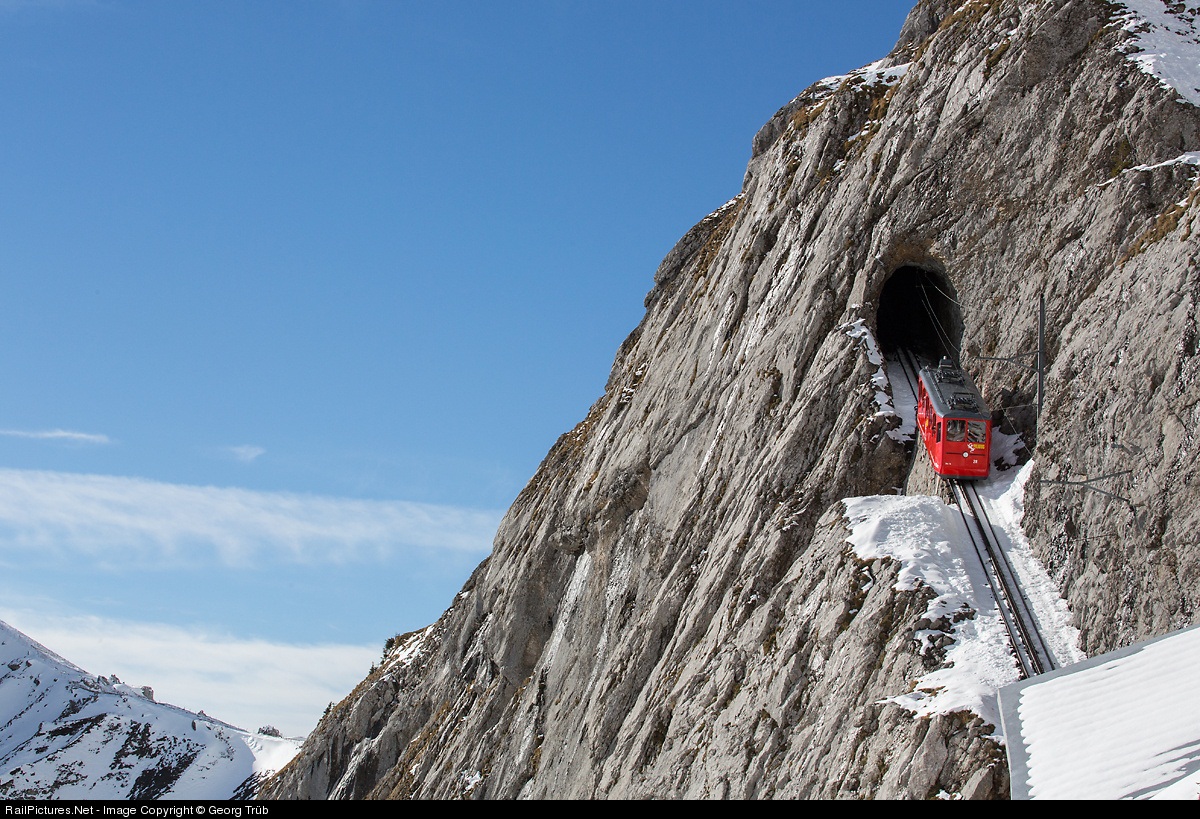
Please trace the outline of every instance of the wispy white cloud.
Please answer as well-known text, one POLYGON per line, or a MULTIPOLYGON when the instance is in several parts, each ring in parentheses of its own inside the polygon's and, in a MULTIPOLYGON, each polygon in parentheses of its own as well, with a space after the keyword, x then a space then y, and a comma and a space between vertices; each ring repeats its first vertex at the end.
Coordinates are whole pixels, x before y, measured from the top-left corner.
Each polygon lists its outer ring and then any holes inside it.
POLYGON ((41 471, 0 469, 0 563, 12 560, 84 559, 105 567, 201 566, 205 565, 248 566, 270 561, 309 563, 383 560, 407 550, 449 550, 485 555, 501 516, 501 512, 397 501, 363 500, 162 483, 143 479, 41 471))
POLYGON ((366 674, 372 662, 379 660, 380 646, 340 645, 298 645, 237 638, 222 634, 171 626, 85 616, 45 615, 32 610, 0 608, 0 618, 72 663, 93 674, 118 675, 123 682, 135 686, 150 685, 157 700, 195 711, 204 710, 208 715, 251 731, 270 723, 292 737, 311 731, 328 703, 342 700, 366 674))
POLYGON ((266 453, 266 449, 260 446, 252 445, 240 445, 225 447, 222 451, 233 459, 243 463, 251 463, 266 453))
POLYGON ((51 430, 24 430, 0 429, 0 436, 28 439, 57 441, 80 444, 105 445, 113 443, 107 435, 57 429, 51 430))

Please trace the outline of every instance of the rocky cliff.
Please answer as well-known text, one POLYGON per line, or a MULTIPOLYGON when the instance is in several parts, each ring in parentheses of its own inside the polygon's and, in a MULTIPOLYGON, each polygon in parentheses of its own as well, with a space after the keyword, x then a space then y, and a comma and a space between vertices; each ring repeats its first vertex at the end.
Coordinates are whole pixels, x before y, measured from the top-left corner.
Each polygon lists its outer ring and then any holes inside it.
MULTIPOLYGON (((383 666, 326 716, 296 759, 268 787, 273 797, 994 797, 1008 793, 1003 752, 983 718, 963 711, 920 718, 887 700, 941 660, 913 641, 932 591, 898 587, 893 560, 862 561, 847 547, 844 497, 896 493, 907 481, 912 455, 886 432, 897 420, 877 412, 873 367, 855 327, 870 329, 881 345, 960 356, 997 410, 1034 445, 1036 469, 1026 486, 1026 533, 1069 601, 1089 654, 1190 623, 1197 593, 1195 430, 1200 423, 1195 209, 1198 109, 1137 61, 1150 23, 1120 4, 1086 0, 921 0, 890 55, 872 66, 815 84, 778 112, 755 136, 742 192, 683 236, 656 272, 644 319, 619 349, 605 392, 581 423, 559 439, 506 516, 486 560, 435 625, 400 639, 383 666), (1038 428, 1034 428, 1034 376, 1010 364, 985 360, 1035 348, 1039 294, 1048 304, 1047 389, 1038 428), (1092 491, 1062 481, 1112 474, 1092 491)), ((1182 30, 1194 19, 1185 4, 1140 0, 1182 30)))

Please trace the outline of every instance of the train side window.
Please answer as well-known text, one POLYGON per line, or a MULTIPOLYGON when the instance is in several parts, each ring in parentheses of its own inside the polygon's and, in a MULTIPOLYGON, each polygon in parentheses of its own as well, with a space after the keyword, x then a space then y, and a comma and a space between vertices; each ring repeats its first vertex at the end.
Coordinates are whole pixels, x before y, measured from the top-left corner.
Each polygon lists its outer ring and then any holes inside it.
POLYGON ((955 442, 961 442, 966 440, 966 421, 959 419, 949 419, 946 423, 946 434, 947 440, 955 442))
POLYGON ((935 441, 940 443, 942 439, 942 422, 938 421, 935 426, 935 441))
POLYGON ((976 443, 986 443, 987 428, 986 423, 982 421, 970 421, 968 424, 968 441, 976 443))

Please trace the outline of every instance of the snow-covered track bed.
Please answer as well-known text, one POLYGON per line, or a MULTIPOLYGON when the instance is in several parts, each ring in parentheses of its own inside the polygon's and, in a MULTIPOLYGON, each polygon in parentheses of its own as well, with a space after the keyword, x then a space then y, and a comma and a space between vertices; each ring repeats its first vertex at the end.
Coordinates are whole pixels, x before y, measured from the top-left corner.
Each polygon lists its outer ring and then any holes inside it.
POLYGON ((1015 572, 1002 547, 987 513, 985 504, 972 481, 951 480, 950 485, 974 550, 984 569, 1008 633, 1013 652, 1020 666, 1022 679, 1054 670, 1057 666, 1053 656, 1041 634, 1029 603, 1022 591, 1015 572))

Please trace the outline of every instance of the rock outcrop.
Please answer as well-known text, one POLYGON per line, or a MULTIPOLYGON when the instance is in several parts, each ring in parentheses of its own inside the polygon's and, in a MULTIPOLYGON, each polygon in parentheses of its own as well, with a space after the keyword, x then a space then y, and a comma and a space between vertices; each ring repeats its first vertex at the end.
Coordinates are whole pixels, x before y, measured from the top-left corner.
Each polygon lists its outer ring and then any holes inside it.
POLYGON ((1136 45, 1120 5, 1093 0, 921 0, 888 58, 844 77, 818 82, 778 112, 756 135, 742 191, 683 237, 655 274, 644 320, 621 346, 603 395, 580 424, 559 439, 501 524, 492 552, 436 624, 399 640, 385 664, 324 718, 296 759, 267 788, 272 797, 995 797, 1007 794, 1007 769, 990 725, 968 711, 918 719, 886 698, 904 692, 937 658, 921 654, 912 638, 930 595, 924 589, 897 591, 894 562, 858 560, 847 547, 843 497, 896 492, 905 482, 912 456, 885 431, 896 421, 877 412, 873 372, 854 327, 873 329, 882 342, 960 355, 991 401, 1036 449, 1037 470, 1027 486, 1027 533, 1071 603, 1090 653, 1190 623, 1197 594, 1195 435, 1200 426, 1196 166, 1186 152, 1200 148, 1199 111, 1129 58, 1136 45), (1039 294, 1048 311, 1047 388, 1038 428, 1033 427, 1034 375, 989 357, 1013 356, 1035 348, 1039 294), (1058 482, 1112 473, 1103 494, 1058 482))

